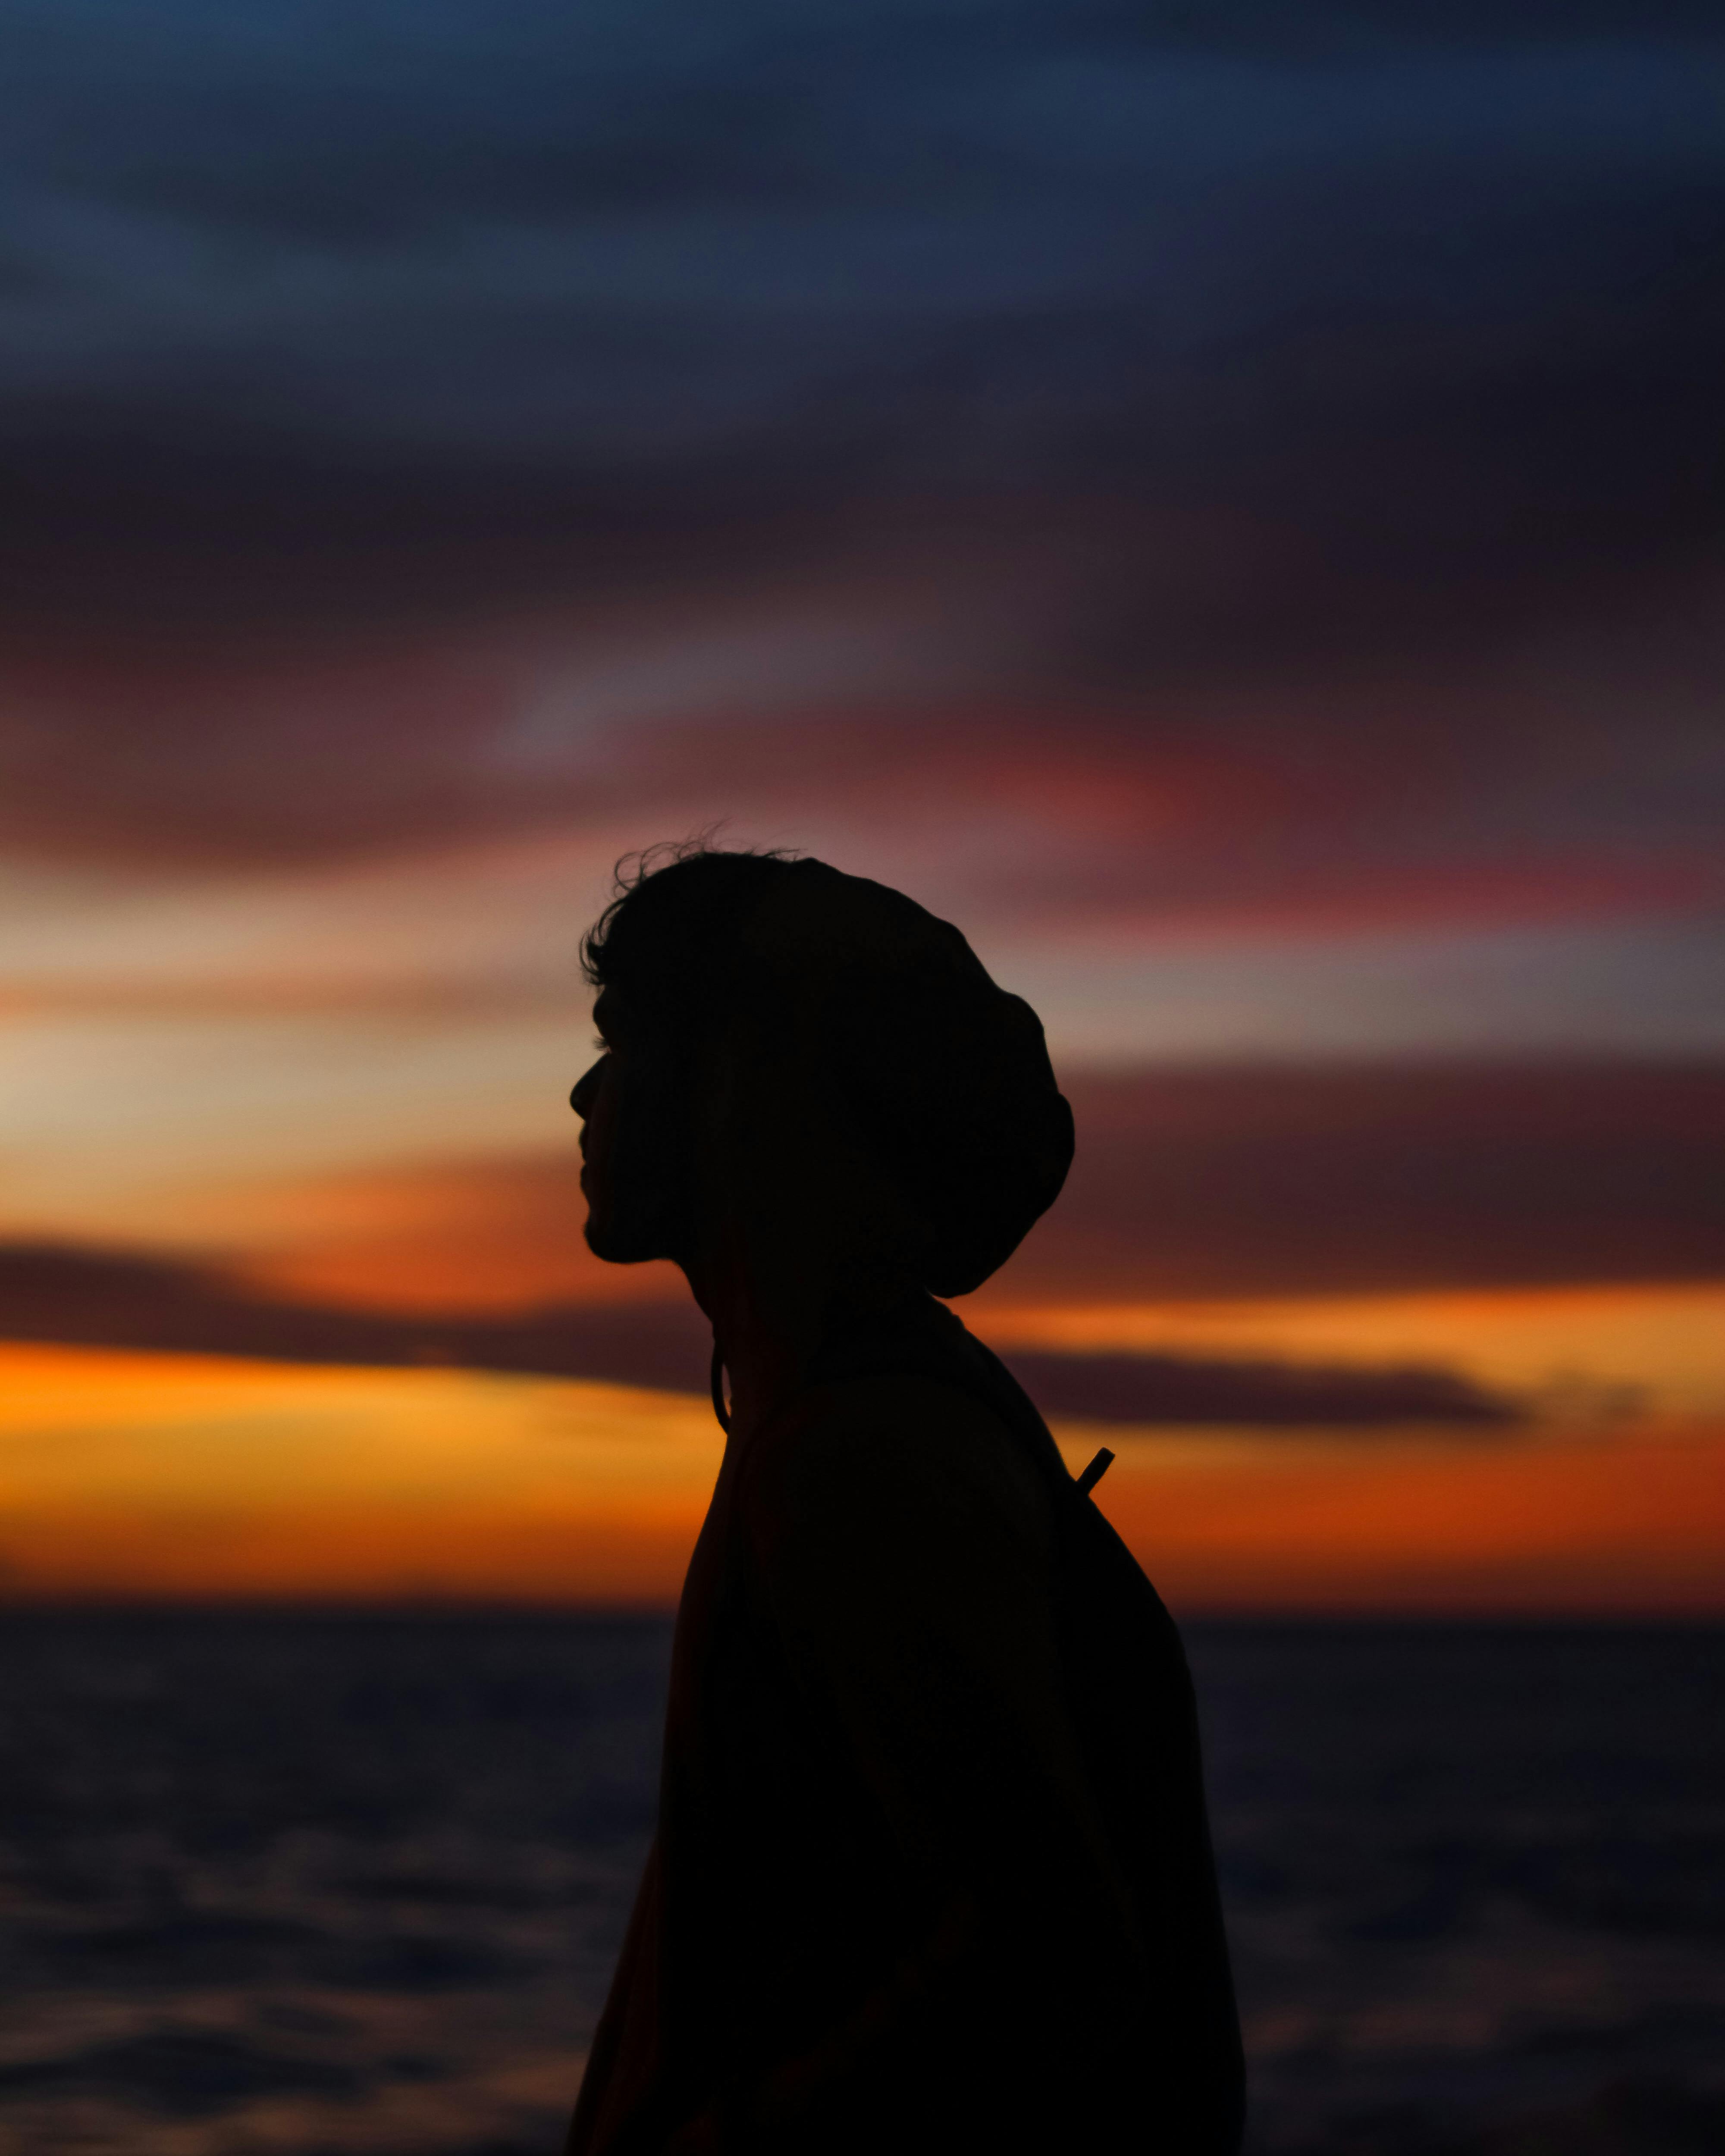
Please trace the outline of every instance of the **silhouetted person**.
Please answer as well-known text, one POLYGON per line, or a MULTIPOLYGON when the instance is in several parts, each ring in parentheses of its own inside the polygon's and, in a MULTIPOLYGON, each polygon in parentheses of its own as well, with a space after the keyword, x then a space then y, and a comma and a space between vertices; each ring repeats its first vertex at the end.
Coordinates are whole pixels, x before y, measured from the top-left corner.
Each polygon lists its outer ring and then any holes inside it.
POLYGON ((715 1398, 728 1442, 676 1620, 657 1833, 569 2134, 569 2156, 1142 2152, 1142 2156, 1224 2156, 1237 2147, 1242 2093, 1238 2037, 1205 1823, 1190 1686, 1173 1624, 1011 1378, 942 1305, 998 1268, 1060 1188, 1073 1139, 1034 1013, 994 986, 958 932, 896 893, 807 860, 686 850, 624 889, 585 947, 604 1055, 577 1084, 591 1248, 613 1260, 675 1260, 716 1330, 715 1398))

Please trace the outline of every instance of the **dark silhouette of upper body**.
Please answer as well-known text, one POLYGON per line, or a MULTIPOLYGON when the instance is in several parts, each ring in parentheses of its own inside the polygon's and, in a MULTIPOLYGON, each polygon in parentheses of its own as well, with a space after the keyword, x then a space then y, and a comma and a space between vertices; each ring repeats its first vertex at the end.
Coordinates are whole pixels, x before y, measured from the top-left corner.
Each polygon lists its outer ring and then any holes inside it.
POLYGON ((656 1836, 569 2133, 568 2156, 843 2156, 843 2152, 1128 2152, 1231 2156, 1240 2130, 1239 2046, 1204 1819, 1190 1689, 1173 1626, 1010 1377, 932 1296, 965 1292, 1000 1263, 1060 1188, 1072 1137, 1033 1013, 994 987, 958 933, 897 894, 807 860, 696 851, 629 885, 588 941, 604 1055, 577 1085, 592 1248, 617 1261, 674 1258, 716 1328, 715 1390, 726 1450, 678 1611, 656 1836))

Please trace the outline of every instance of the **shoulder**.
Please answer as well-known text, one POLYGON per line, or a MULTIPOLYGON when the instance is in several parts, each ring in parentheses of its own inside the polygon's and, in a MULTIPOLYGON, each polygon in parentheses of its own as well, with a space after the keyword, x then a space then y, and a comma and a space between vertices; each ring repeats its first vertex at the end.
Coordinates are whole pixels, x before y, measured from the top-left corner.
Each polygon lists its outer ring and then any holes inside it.
POLYGON ((898 1543, 932 1535, 970 1541, 1004 1537, 1033 1561, 1045 1558, 1051 1534, 1051 1505, 1042 1476, 1011 1432, 983 1402, 963 1389, 917 1375, 891 1373, 844 1379, 809 1389, 762 1430, 752 1445, 744 1481, 744 1507, 752 1539, 768 1553, 788 1536, 817 1538, 865 1532, 898 1543))

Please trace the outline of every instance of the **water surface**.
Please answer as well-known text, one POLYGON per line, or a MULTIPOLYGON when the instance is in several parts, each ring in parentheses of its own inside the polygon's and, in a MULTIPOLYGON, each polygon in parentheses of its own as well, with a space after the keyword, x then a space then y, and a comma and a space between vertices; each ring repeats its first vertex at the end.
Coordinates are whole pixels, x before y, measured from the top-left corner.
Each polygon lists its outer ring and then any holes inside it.
MULTIPOLYGON (((0 1855, 8 1906, 0 2057, 0 2148, 110 2156, 554 2156, 649 1830, 669 1627, 656 1618, 13 1613, 0 1629, 0 1855)), ((1253 2148, 1301 2156, 1703 2156, 1725 2149, 1725 1632, 1717 1628, 1399 1625, 1194 1625, 1189 1635, 1207 1720, 1219 1846, 1253 2064, 1253 2148)))

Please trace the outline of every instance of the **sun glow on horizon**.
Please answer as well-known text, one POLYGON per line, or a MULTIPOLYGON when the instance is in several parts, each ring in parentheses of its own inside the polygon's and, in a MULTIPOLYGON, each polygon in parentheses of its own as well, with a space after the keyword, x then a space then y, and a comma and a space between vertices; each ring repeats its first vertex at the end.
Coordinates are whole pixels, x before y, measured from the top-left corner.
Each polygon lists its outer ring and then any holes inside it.
MULTIPOLYGON (((620 1386, 440 1369, 372 1369, 11 1345, 0 1348, 0 1470, 5 1491, 4 1590, 8 1599, 457 1599, 663 1606, 675 1599, 720 1459, 721 1441, 704 1402, 620 1386)), ((1075 1466, 1105 1441, 1118 1454, 1100 1501, 1177 1609, 1707 1613, 1725 1611, 1725 1418, 1481 1440, 1439 1435, 1155 1431, 1061 1424, 1057 1434, 1075 1466)))

